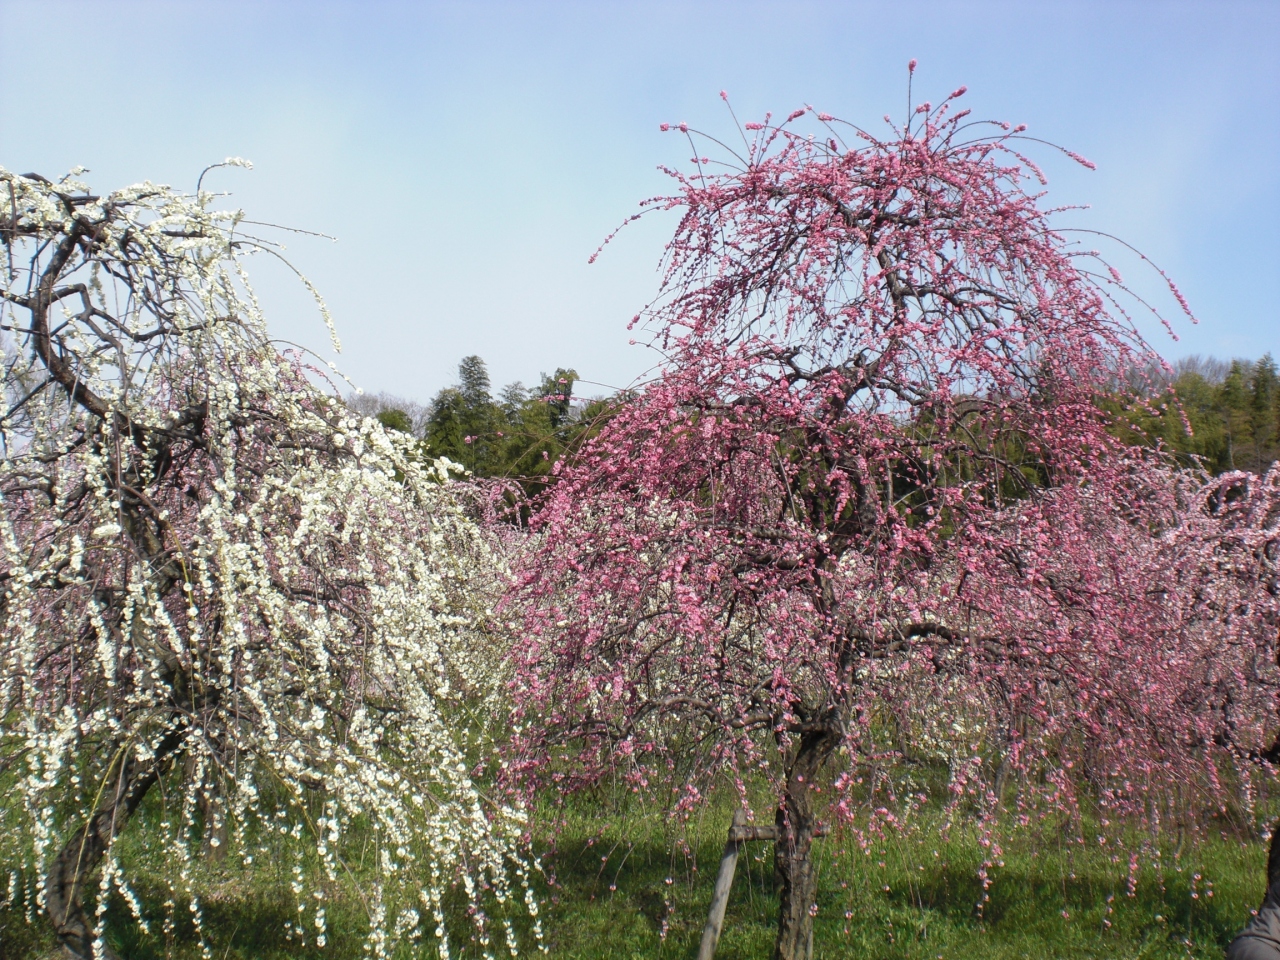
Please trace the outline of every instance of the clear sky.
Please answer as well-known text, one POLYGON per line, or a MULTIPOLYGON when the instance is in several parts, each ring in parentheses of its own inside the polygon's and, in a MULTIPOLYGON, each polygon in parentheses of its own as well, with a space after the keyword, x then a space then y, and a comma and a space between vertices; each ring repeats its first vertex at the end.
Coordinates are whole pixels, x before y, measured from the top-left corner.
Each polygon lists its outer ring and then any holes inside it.
MULTIPOLYGON (((339 240, 290 239, 289 256, 318 285, 333 307, 344 346, 338 365, 363 387, 425 400, 452 380, 459 357, 476 352, 488 361, 495 385, 566 366, 601 384, 625 385, 652 365, 653 355, 628 343, 627 321, 655 291, 657 261, 673 222, 655 216, 627 229, 594 266, 586 263, 595 246, 644 199, 665 189, 657 164, 687 161, 688 145, 657 125, 681 120, 716 134, 733 129, 717 93, 725 88, 742 119, 809 105, 866 126, 906 106, 906 62, 917 57, 916 96, 936 101, 963 82, 976 115, 1030 124, 1030 132, 1075 150, 1099 164, 1093 174, 1042 151, 1055 203, 1092 205, 1062 222, 1114 232, 1164 266, 1188 296, 1201 325, 1177 324, 1178 343, 1150 326, 1144 330, 1163 354, 1280 355, 1280 1, 1028 0, 1021 2, 590 2, 165 2, 0 0, 0 166, 55 176, 80 163, 98 191, 147 179, 192 188, 202 167, 232 154, 250 158, 255 170, 215 170, 205 185, 228 190, 250 216, 334 235, 339 240)), ((301 294, 265 262, 255 266, 278 335, 332 356, 323 327, 301 294)), ((1120 259, 1121 270, 1172 311, 1156 280, 1120 259)))

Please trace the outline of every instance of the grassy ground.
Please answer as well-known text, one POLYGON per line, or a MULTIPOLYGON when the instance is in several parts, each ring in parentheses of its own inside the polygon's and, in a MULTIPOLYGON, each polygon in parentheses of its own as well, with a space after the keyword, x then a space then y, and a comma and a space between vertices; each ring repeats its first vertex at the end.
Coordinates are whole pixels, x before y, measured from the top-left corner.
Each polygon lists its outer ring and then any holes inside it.
MULTIPOLYGON (((816 958, 1147 958, 1218 957, 1262 897, 1265 851, 1262 843, 1220 836, 1173 848, 1173 836, 1148 846, 1140 858, 1136 888, 1129 896, 1130 851, 1142 847, 1138 838, 1124 851, 1107 844, 1071 842, 1067 831, 1012 834, 995 855, 975 831, 941 834, 939 821, 862 846, 850 832, 819 841, 820 894, 815 929, 816 958), (980 871, 990 861, 985 888, 980 871)), ((730 813, 724 809, 710 812, 691 825, 688 854, 672 846, 656 817, 606 825, 584 813, 571 817, 552 863, 557 885, 548 895, 551 954, 568 959, 695 956, 730 813)), ((770 844, 750 844, 741 860, 717 957, 732 960, 770 956, 776 911, 770 844)))
MULTIPOLYGON (((1223 948, 1261 899, 1264 845, 1224 835, 1175 848, 1169 836, 1143 850, 1135 894, 1129 895, 1129 854, 1140 842, 1115 850, 1108 844, 1074 842, 1070 830, 1012 835, 995 854, 974 831, 938 832, 939 822, 860 846, 853 833, 837 834, 819 842, 820 897, 815 932, 815 955, 820 958, 1152 958, 1221 957, 1223 948), (985 860, 991 862, 986 889, 979 873, 985 860)), ((542 841, 550 884, 540 889, 550 955, 561 959, 694 957, 730 815, 726 807, 708 809, 675 834, 659 812, 634 809, 624 815, 606 814, 609 804, 580 801, 566 812, 561 830, 542 841)), ((339 898, 329 904, 330 942, 324 950, 302 949, 283 932, 295 909, 285 883, 257 876, 251 881, 211 864, 202 879, 206 931, 218 960, 316 956, 343 960, 364 956, 357 904, 339 898)), ((718 957, 730 960, 770 956, 776 907, 770 845, 758 842, 741 857, 718 957)), ((113 906, 110 939, 126 958, 199 957, 188 929, 141 937, 124 904, 113 906)), ((0 911, 0 960, 30 960, 52 954, 43 919, 28 925, 20 905, 0 911)), ((147 913, 161 914, 162 879, 142 863, 134 884, 147 913)), ((433 956, 435 952, 405 944, 397 948, 396 957, 433 956)))

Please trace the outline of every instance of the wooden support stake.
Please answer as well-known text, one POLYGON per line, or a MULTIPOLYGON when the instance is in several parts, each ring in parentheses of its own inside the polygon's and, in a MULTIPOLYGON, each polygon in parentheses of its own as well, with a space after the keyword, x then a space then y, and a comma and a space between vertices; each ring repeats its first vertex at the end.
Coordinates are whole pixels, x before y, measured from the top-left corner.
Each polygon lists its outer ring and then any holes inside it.
POLYGON ((734 815, 714 889, 707 923, 705 927, 698 955, 698 960, 712 960, 721 934, 728 899, 735 872, 740 847, 746 838, 734 835, 748 827, 745 811, 739 808, 734 815))
MULTIPOLYGON (((746 811, 740 808, 735 811, 714 889, 707 923, 704 930, 697 960, 713 960, 721 933, 729 895, 735 872, 740 848, 743 843, 753 840, 764 840, 777 841, 778 829, 775 824, 757 825, 748 823, 746 811)), ((819 823, 814 832, 815 838, 828 835, 829 827, 819 823)), ((812 956, 812 945, 810 941, 809 955, 812 956)))

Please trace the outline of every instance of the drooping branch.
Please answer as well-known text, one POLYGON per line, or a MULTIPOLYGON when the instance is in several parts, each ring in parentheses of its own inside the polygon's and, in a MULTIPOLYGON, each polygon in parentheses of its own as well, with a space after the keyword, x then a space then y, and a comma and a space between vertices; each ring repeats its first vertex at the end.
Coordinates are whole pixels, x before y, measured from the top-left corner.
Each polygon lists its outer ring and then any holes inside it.
MULTIPOLYGON (((357 810, 372 814, 371 831, 408 840, 395 865, 362 877, 391 912, 369 914, 371 939, 386 940, 399 908, 471 871, 475 924, 522 901, 521 813, 479 790, 464 762, 476 742, 441 718, 446 704, 471 709, 478 725, 501 696, 497 644, 476 642, 501 579, 500 543, 471 521, 466 497, 444 468, 369 420, 353 417, 298 355, 277 352, 239 260, 258 243, 237 230, 240 212, 212 210, 213 197, 145 185, 99 197, 69 179, 57 184, 0 170, 7 271, 0 276, 0 321, 21 349, 5 366, 6 415, 0 429, 0 765, 23 756, 20 801, 53 844, 35 842, 36 830, 0 837, 0 857, 45 876, 49 917, 68 951, 87 959, 96 949, 100 890, 125 878, 101 873, 116 841, 162 776, 172 778, 179 823, 202 827, 208 844, 239 844, 255 821, 277 823, 281 811, 264 809, 264 796, 280 796, 285 818, 317 840, 310 886, 344 873, 345 829, 357 810), (330 822, 317 823, 310 796, 318 795, 330 822), (79 778, 102 785, 101 794, 83 791, 79 778)), ((164 839, 162 854, 190 858, 203 840, 185 828, 164 839)), ((313 897, 300 894, 309 938, 322 947, 326 922, 313 897)), ((188 873, 170 875, 174 903, 199 901, 188 873)), ((513 951, 522 932, 513 925, 500 934, 513 951)))

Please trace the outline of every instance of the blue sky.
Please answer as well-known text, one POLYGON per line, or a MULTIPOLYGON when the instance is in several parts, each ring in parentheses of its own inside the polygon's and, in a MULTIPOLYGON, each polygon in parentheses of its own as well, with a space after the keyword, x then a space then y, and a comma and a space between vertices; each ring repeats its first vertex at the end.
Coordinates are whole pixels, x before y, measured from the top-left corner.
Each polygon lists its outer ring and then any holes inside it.
MULTIPOLYGON (((916 98, 937 100, 962 83, 975 114, 1015 122, 1098 163, 1093 174, 1042 150, 1053 203, 1092 205, 1062 222, 1116 233, 1166 268, 1190 299, 1201 325, 1177 324, 1178 343, 1150 324, 1143 330, 1165 356, 1280 354, 1280 3, 1042 0, 1021 2, 551 3, 97 2, 0 2, 0 166, 53 176, 82 163, 99 191, 146 179, 192 187, 202 167, 232 154, 250 158, 255 170, 215 170, 205 184, 228 190, 250 216, 335 235, 339 242, 291 238, 288 255, 320 288, 333 308, 345 349, 337 364, 363 387, 425 400, 452 380, 459 357, 476 352, 488 361, 495 385, 569 365, 597 383, 624 386, 652 365, 653 355, 628 343, 627 321, 655 291, 657 260, 674 222, 654 216, 628 228, 595 265, 586 262, 600 241, 644 199, 666 188, 656 165, 684 163, 689 147, 657 125, 681 120, 716 134, 732 129, 717 92, 726 89, 742 119, 808 104, 866 126, 906 105, 906 61, 917 57, 916 98)), ((302 293, 266 262, 254 265, 277 334, 331 357, 325 332, 302 293)), ((1174 312, 1157 281, 1120 258, 1122 273, 1174 312)))

